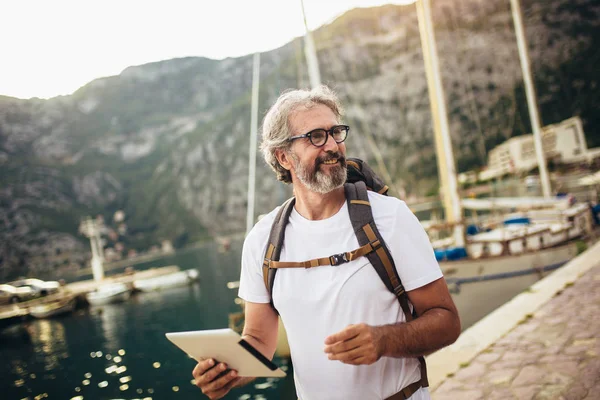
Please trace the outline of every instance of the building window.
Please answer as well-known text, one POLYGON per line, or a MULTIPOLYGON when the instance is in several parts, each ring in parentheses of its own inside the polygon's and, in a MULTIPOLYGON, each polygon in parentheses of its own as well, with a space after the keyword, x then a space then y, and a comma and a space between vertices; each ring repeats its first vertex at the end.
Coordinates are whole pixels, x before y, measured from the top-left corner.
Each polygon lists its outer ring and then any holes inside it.
POLYGON ((575 125, 572 125, 567 128, 567 129, 571 130, 573 134, 576 145, 579 147, 580 143, 579 136, 577 133, 577 130, 575 125))

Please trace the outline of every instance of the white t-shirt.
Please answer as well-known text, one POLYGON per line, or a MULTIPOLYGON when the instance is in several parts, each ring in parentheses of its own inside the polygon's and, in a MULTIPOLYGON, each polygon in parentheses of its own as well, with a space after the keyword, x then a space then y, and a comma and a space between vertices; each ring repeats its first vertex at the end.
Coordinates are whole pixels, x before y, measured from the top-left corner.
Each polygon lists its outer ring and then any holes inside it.
MULTIPOLYGON (((328 359, 324 351, 326 337, 343 329, 349 324, 366 323, 372 325, 382 325, 405 321, 405 316, 396 298, 386 287, 366 257, 360 257, 354 261, 336 266, 321 266, 308 269, 300 268, 282 269, 277 272, 273 288, 274 303, 285 326, 290 347, 297 393, 300 400, 337 399, 384 399, 396 393, 406 386, 420 379, 418 359, 383 357, 372 365, 353 366, 328 359)), ((391 253, 400 277, 408 292, 440 278, 442 274, 427 236, 422 226, 402 200, 368 192, 375 222, 391 253)), ((302 261, 329 256, 357 249, 359 245, 351 224, 346 203, 336 214, 325 220, 311 221, 292 211, 285 233, 285 240, 281 253, 280 261, 302 261)), ((262 264, 272 223, 277 213, 276 208, 256 224, 247 237, 243 247, 239 297, 249 302, 266 303, 271 300, 263 281, 262 264)), ((411 400, 429 399, 429 392, 423 388, 412 396, 411 400)))

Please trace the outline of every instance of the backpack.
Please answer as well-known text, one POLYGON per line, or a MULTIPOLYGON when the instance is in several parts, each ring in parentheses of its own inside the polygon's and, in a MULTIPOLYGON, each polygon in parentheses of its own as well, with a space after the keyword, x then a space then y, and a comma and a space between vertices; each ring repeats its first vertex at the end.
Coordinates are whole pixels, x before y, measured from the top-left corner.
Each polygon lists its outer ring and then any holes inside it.
MULTIPOLYGON (((270 232, 268 244, 263 263, 263 277, 265 285, 271 297, 271 304, 274 308, 272 297, 273 286, 276 273, 279 268, 309 268, 328 265, 337 266, 363 256, 367 257, 388 290, 392 292, 397 298, 408 322, 415 318, 416 314, 410 311, 409 300, 395 267, 393 259, 386 246, 384 241, 375 224, 368 198, 368 189, 387 196, 389 188, 364 161, 356 158, 347 158, 347 181, 344 186, 351 222, 358 240, 360 247, 353 251, 332 255, 328 257, 299 262, 280 262, 279 258, 284 240, 285 229, 295 202, 294 196, 287 200, 280 208, 275 218, 270 232)), ((399 392, 400 398, 407 398, 422 386, 427 388, 428 382, 424 357, 418 357, 421 367, 421 380, 410 385, 399 392)))

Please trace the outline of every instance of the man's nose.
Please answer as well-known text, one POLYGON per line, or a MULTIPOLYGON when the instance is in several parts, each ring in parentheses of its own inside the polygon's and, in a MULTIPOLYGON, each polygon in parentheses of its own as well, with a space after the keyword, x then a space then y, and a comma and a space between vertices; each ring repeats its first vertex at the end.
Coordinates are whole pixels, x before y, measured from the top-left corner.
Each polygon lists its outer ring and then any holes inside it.
POLYGON ((332 135, 328 133, 327 135, 328 135, 326 143, 323 146, 323 150, 326 151, 338 151, 339 147, 339 145, 334 139, 332 135))

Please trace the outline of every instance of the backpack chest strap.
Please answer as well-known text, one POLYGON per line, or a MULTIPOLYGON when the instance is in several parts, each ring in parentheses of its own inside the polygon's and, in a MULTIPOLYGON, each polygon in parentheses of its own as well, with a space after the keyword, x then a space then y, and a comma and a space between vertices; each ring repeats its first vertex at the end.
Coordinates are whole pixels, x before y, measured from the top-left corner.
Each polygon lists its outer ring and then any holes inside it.
POLYGON ((313 259, 301 262, 285 262, 270 260, 269 258, 265 258, 263 264, 263 268, 311 268, 321 266, 337 266, 344 263, 349 262, 366 255, 372 252, 376 252, 381 246, 381 242, 375 237, 374 240, 362 246, 355 250, 348 252, 333 255, 328 257, 313 259))

